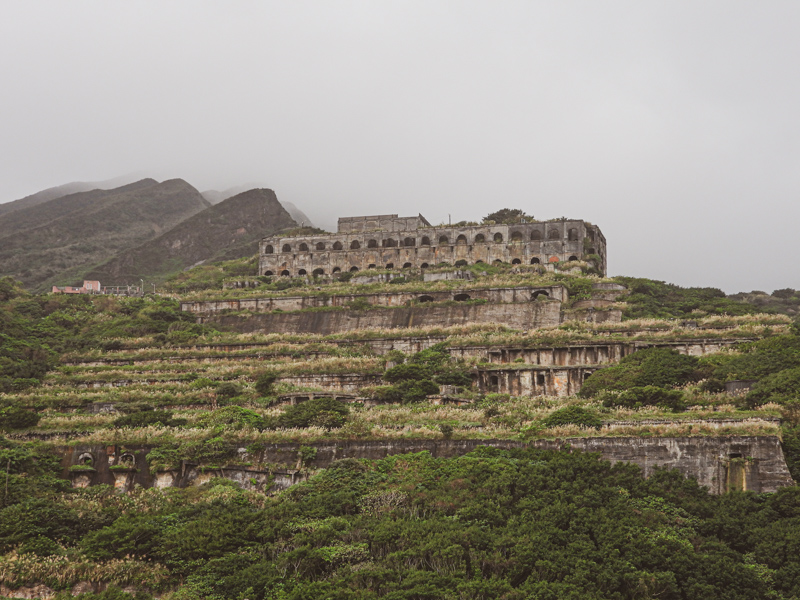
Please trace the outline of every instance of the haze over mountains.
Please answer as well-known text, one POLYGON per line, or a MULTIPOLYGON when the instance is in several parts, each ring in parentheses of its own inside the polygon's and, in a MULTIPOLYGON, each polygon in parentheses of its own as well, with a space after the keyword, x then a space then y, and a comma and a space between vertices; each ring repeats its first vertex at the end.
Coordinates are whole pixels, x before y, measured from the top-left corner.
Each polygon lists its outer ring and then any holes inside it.
POLYGON ((236 188, 222 192, 200 192, 184 180, 176 179, 159 182, 148 178, 107 189, 101 187, 87 190, 87 185, 109 186, 125 179, 91 183, 78 182, 52 188, 0 206, 0 276, 11 275, 33 290, 44 291, 55 285, 72 285, 86 278, 99 279, 103 285, 120 285, 138 283, 139 279, 160 280, 172 273, 199 263, 255 255, 259 238, 297 225, 297 221, 309 223, 308 218, 293 206, 283 207, 272 190, 249 190, 242 193, 236 188))

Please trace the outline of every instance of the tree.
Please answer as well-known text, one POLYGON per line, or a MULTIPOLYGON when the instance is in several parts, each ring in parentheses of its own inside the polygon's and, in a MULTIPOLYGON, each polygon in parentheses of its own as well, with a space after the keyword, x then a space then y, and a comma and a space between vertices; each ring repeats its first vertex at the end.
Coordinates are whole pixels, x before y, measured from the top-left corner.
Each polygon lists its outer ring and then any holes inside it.
POLYGON ((531 215, 527 215, 522 209, 514 209, 504 208, 489 214, 483 219, 484 223, 491 221, 497 224, 515 224, 532 221, 535 218, 531 215))

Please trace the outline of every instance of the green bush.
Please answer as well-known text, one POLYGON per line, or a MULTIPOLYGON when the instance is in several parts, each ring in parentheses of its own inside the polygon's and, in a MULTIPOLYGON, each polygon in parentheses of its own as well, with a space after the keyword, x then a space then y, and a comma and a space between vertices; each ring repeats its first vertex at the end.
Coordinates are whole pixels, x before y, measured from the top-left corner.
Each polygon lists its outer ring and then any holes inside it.
POLYGON ((274 383, 278 378, 278 374, 273 371, 268 371, 259 375, 256 381, 255 386, 256 391, 261 397, 268 396, 272 391, 274 383))
POLYGON ((676 390, 669 390, 655 386, 645 386, 641 387, 633 387, 618 394, 607 392, 601 395, 605 407, 615 407, 638 408, 644 406, 658 406, 669 409, 675 412, 683 412, 686 407, 683 401, 683 392, 676 390))
POLYGON ((664 388, 683 385, 687 383, 700 380, 708 374, 708 368, 705 368, 697 358, 680 354, 674 350, 661 348, 651 348, 638 351, 622 359, 619 364, 598 370, 589 377, 583 385, 579 395, 583 397, 591 397, 603 391, 622 391, 634 387, 655 386, 664 388))
POLYGON ((38 414, 18 406, 8 406, 0 410, 0 429, 5 430, 24 429, 34 427, 38 424, 40 418, 38 414))
POLYGON ((330 429, 341 427, 346 421, 349 411, 348 407, 334 398, 315 398, 293 406, 287 407, 277 420, 277 426, 284 428, 303 428, 315 425, 330 429))
POLYGON ((264 418, 255 411, 237 406, 227 406, 205 414, 199 421, 199 424, 206 427, 215 426, 232 426, 235 428, 240 429, 246 426, 261 430, 268 426, 264 418))
POLYGON ((602 425, 602 421, 598 415, 593 411, 577 406, 568 406, 555 411, 543 420, 543 424, 546 428, 550 428, 567 425, 576 425, 585 428, 592 428, 599 429, 602 425))
POLYGON ((419 381, 431 378, 431 371, 426 365, 420 364, 415 364, 410 362, 397 365, 385 371, 383 375, 384 380, 394 383, 402 381, 419 381))
POLYGON ((215 393, 218 399, 229 399, 237 396, 241 394, 241 388, 237 385, 233 383, 227 382, 221 384, 217 386, 215 393))
POLYGON ((769 402, 776 402, 782 404, 786 403, 790 400, 800 398, 800 367, 796 367, 780 371, 767 376, 755 384, 750 392, 746 395, 746 402, 751 406, 757 406, 769 402))
POLYGON ((186 419, 178 418, 173 418, 173 414, 171 411, 159 410, 145 410, 147 411, 135 412, 118 418, 113 421, 113 426, 117 428, 134 428, 151 426, 180 427, 186 424, 186 419))

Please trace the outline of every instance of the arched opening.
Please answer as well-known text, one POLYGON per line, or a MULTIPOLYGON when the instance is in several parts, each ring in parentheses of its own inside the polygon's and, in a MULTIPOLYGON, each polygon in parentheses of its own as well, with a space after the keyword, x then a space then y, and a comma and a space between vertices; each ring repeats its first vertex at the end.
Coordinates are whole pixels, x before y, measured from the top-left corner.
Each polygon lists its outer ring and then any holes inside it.
POLYGON ((404 263, 402 268, 407 269, 412 267, 412 264, 409 262, 405 262, 407 263, 404 263))
POLYGON ((291 273, 287 270, 282 270, 280 274, 282 276, 287 276, 287 278, 290 274, 291 273))
POLYGON ((337 241, 338 242, 334 242, 333 247, 332 245, 333 250, 342 250, 343 248, 343 246, 341 242, 337 241))
POLYGON ((532 265, 536 264, 540 264, 540 259, 536 257, 535 257, 531 259, 530 264, 532 265))
POLYGON ((521 232, 520 231, 516 231, 511 234, 511 241, 514 242, 521 242, 523 238, 523 236, 521 232))
POLYGON ((548 235, 548 239, 553 240, 561 239, 560 238, 561 236, 559 230, 554 228, 549 230, 548 235))
POLYGON ((337 267, 335 267, 332 269, 332 273, 335 274, 336 274, 341 272, 341 268, 337 267))
POLYGON ((356 250, 354 249, 360 249, 360 244, 357 240, 353 240, 350 245, 350 249, 356 250))
POLYGON ((573 255, 568 258, 568 261, 577 261, 579 260, 577 256, 573 255))
POLYGON ((549 297, 549 293, 547 291, 543 290, 536 290, 538 291, 534 291, 531 295, 531 300, 533 301, 537 300, 541 297, 547 298, 549 297))
POLYGON ((378 246, 377 240, 373 239, 369 239, 367 243, 367 248, 377 248, 378 246))
POLYGON ((516 265, 521 264, 521 260, 517 258, 513 259, 511 264, 514 265, 516 265))
POLYGON ((273 271, 269 270, 265 270, 267 271, 264 271, 264 276, 272 276, 274 274, 273 271))
POLYGON ((500 259, 495 259, 492 263, 498 265, 503 263, 504 262, 500 259))
POLYGON ((307 275, 307 271, 304 269, 299 269, 298 271, 298 275, 301 276, 303 276, 307 275))
POLYGON ((465 293, 460 293, 455 295, 454 294, 453 300, 461 302, 462 301, 466 301, 470 300, 470 295, 465 293))
POLYGON ((385 268, 388 270, 393 269, 394 269, 394 264, 392 263, 388 263, 385 268))
POLYGON ((369 264, 367 268, 370 269, 376 269, 376 264, 369 264))
POLYGON ((308 245, 304 242, 299 245, 299 251, 302 251, 307 252, 309 249, 308 245))
POLYGON ((533 232, 532 230, 530 237, 531 241, 538 241, 542 240, 542 232, 539 230, 534 230, 533 232))
POLYGON ((291 246, 288 244, 284 244, 282 247, 282 252, 287 253, 291 252, 291 246))
POLYGON ((430 244, 430 238, 426 236, 423 236, 421 240, 421 245, 424 246, 429 246, 430 244))
POLYGON ((461 267, 469 265, 467 264, 469 263, 465 260, 462 259, 457 261, 456 260, 455 265, 457 267, 461 267))
POLYGON ((503 238, 502 234, 498 232, 499 233, 495 233, 493 237, 493 241, 496 243, 501 243, 503 242, 503 238))
POLYGON ((264 249, 264 254, 270 254, 274 253, 274 249, 272 245, 266 245, 264 249))
POLYGON ((541 373, 537 374, 537 385, 540 386, 544 386, 546 382, 546 377, 544 373, 541 373))
POLYGON ((475 264, 484 264, 484 261, 480 260, 477 260, 475 264))
POLYGON ((449 242, 449 240, 447 236, 440 236, 438 241, 439 245, 447 245, 449 242))
POLYGON ((422 303, 427 302, 433 302, 434 298, 432 296, 428 295, 422 295, 417 298, 418 302, 422 303))
POLYGON ((315 277, 324 275, 324 270, 321 268, 317 268, 319 269, 315 269, 312 273, 315 277))
POLYGON ((577 241, 578 239, 578 230, 575 228, 570 228, 568 231, 568 241, 577 241))
POLYGON ((429 267, 429 264, 427 263, 423 263, 419 266, 423 269, 425 269, 429 267))
POLYGON ((389 238, 390 239, 383 240, 383 243, 384 247, 391 248, 396 247, 398 246, 398 242, 396 240, 389 238))
POLYGON ((359 268, 356 266, 354 266, 350 268, 349 271, 354 273, 359 271, 359 268))
POLYGON ((497 391, 499 388, 499 380, 498 376, 494 375, 493 375, 489 377, 489 385, 491 390, 497 391))
POLYGON ((482 234, 477 234, 474 239, 474 242, 477 243, 484 243, 485 241, 485 236, 482 234))
POLYGON ((415 238, 410 237, 406 237, 403 241, 403 245, 407 247, 413 247, 417 244, 415 238))
POLYGON ((589 247, 587 251, 588 254, 596 254, 596 251, 594 247, 589 247))
POLYGON ((456 244, 461 245, 466 245, 467 243, 467 239, 465 235, 462 234, 458 236, 456 240, 456 244))
POLYGON ((325 249, 325 244, 322 242, 318 242, 315 247, 316 249, 316 250, 320 251, 325 249))

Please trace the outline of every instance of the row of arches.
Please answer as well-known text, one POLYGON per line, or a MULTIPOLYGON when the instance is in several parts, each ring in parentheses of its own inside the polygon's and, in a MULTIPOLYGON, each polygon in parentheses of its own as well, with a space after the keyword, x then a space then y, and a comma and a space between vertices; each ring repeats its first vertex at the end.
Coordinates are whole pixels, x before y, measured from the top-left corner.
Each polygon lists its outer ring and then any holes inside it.
MULTIPOLYGON (((417 243, 417 239, 413 237, 407 237, 401 240, 387 239, 379 241, 375 239, 368 239, 365 247, 370 249, 374 248, 415 247, 417 243)), ((440 235, 437 241, 439 245, 466 245, 471 243, 465 234, 459 234, 452 243, 448 235, 440 235)), ((547 233, 547 240, 561 240, 561 233, 558 229, 552 228, 547 233)), ((535 230, 530 233, 530 241, 540 241, 544 239, 542 230, 535 230)), ((524 236, 522 232, 516 231, 511 234, 510 242, 524 242, 524 236)), ((568 241, 578 241, 578 229, 570 228, 567 233, 568 241)), ((480 233, 475 235, 471 244, 487 243, 487 237, 480 233)), ((504 243, 503 233, 497 232, 492 236, 491 241, 495 243, 504 243)), ((430 236, 421 236, 419 246, 431 246, 432 242, 430 236)), ((296 247, 299 252, 309 252, 311 247, 308 243, 302 242, 296 247)), ((356 239, 349 243, 349 250, 355 250, 361 249, 362 243, 356 239)), ((332 244, 330 249, 336 251, 344 250, 344 245, 341 241, 337 241, 332 244)), ((321 241, 313 244, 315 250, 322 251, 327 249, 326 244, 321 241)), ((286 253, 293 252, 292 247, 288 242, 281 246, 281 252, 286 253)), ((271 254, 275 253, 274 245, 265 245, 264 254, 271 254)))
MULTIPOLYGON (((326 273, 324 269, 320 268, 314 269, 310 274, 314 276, 323 276, 327 274, 335 275, 342 272, 341 267, 333 267, 330 273, 326 273)), ((280 275, 281 276, 291 276, 291 272, 287 269, 276 271, 268 269, 264 271, 263 275, 268 276, 280 275)), ((305 276, 309 275, 308 270, 302 268, 297 271, 297 276, 305 276)), ((470 264, 465 260, 458 260, 453 266, 460 267, 470 264)), ((537 257, 531 258, 529 264, 534 265, 541 264, 541 260, 537 257)), ((402 265, 402 269, 415 268, 412 263, 407 262, 402 265)), ((387 263, 384 268, 388 270, 396 269, 394 263, 387 263)), ((511 265, 518 265, 522 264, 521 259, 516 258, 511 261, 511 265)), ((432 266, 428 263, 423 262, 418 267, 422 269, 426 269, 432 266)), ((356 266, 351 266, 349 272, 354 273, 360 271, 360 268, 356 266)), ((377 264, 368 264, 367 270, 378 268, 377 264)), ((578 257, 573 255, 568 258, 568 261, 577 261, 578 257)), ((559 258, 554 256, 549 259, 549 262, 558 262, 559 258)), ((504 261, 497 259, 492 264, 503 264, 504 261)), ((449 263, 444 262, 434 266, 450 266, 449 263)), ((484 261, 478 260, 474 264, 483 264, 484 261)))

